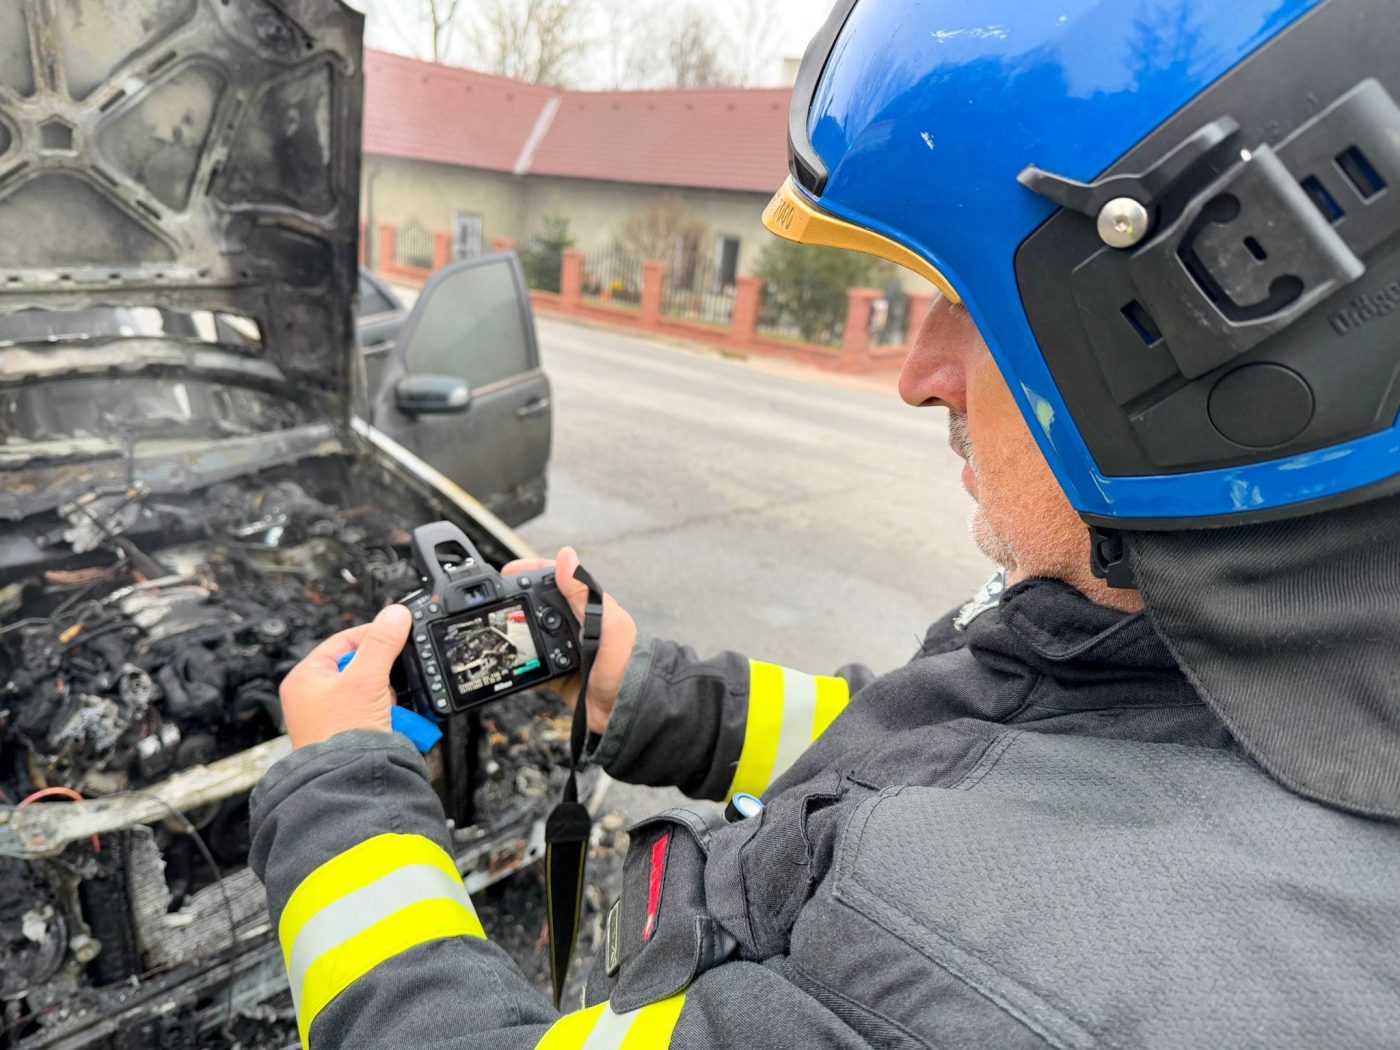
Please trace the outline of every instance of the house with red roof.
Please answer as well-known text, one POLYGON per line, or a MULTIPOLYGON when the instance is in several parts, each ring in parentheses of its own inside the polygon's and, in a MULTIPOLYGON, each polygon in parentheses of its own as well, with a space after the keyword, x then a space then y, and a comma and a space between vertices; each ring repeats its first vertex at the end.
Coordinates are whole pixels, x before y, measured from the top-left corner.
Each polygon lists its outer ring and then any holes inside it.
POLYGON ((790 89, 712 89, 570 92, 371 50, 366 55, 363 217, 370 230, 387 223, 398 228, 399 254, 426 240, 426 231, 450 230, 458 257, 479 253, 502 237, 521 244, 543 231, 546 216, 564 217, 578 248, 593 253, 618 241, 629 220, 659 205, 675 213, 679 200, 692 231, 686 250, 712 266, 721 285, 752 269, 768 238, 761 225, 761 211, 787 174, 786 139, 790 89))

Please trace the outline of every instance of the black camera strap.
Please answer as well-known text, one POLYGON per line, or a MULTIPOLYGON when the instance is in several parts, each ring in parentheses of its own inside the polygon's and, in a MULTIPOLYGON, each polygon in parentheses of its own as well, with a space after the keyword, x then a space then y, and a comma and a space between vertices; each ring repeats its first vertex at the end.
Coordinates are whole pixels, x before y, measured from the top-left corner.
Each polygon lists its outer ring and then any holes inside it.
POLYGON ((592 819, 587 807, 580 801, 577 779, 588 737, 586 699, 590 675, 601 643, 604 598, 603 591, 583 568, 579 566, 574 575, 589 591, 581 635, 581 684, 573 716, 570 743, 570 769, 561 800, 550 814, 545 831, 546 900, 554 1006, 560 1008, 562 994, 581 919, 587 855, 590 842, 592 819))

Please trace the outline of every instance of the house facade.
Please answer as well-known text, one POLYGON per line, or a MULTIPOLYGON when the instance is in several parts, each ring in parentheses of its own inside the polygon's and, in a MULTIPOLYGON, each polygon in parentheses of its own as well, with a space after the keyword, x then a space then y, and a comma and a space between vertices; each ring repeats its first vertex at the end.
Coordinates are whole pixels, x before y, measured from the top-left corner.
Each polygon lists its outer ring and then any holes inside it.
POLYGON ((721 286, 754 269, 762 249, 772 240, 761 225, 762 210, 787 173, 786 136, 789 89, 714 89, 607 92, 564 91, 370 50, 366 56, 365 156, 361 219, 371 231, 385 224, 397 227, 399 260, 410 264, 432 257, 431 232, 450 230, 455 256, 478 254, 500 238, 523 244, 544 231, 547 217, 565 218, 576 246, 590 255, 673 227, 682 232, 674 250, 690 258, 661 260, 684 267, 707 269, 721 286))

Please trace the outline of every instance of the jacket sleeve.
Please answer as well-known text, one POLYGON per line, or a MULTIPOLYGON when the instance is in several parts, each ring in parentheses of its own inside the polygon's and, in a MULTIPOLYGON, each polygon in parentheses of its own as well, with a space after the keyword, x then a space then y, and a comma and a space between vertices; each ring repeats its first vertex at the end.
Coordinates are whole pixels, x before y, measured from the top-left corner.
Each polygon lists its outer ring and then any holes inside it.
POLYGON ((875 678, 870 670, 858 665, 843 666, 834 676, 812 676, 728 651, 702 661, 691 648, 641 635, 636 645, 607 730, 590 757, 615 779, 640 785, 678 787, 690 797, 721 801, 741 792, 759 796, 832 724, 856 692, 875 678))
POLYGON ((386 734, 353 731, 295 753, 272 770, 253 794, 251 865, 266 886, 272 920, 278 931, 304 1047, 322 1050, 404 1047, 468 1050, 629 1050, 633 1048, 695 1050, 723 1045, 773 1045, 772 1032, 784 1032, 783 1046, 857 1048, 865 1045, 829 1011, 772 968, 751 963, 727 963, 706 974, 684 992, 625 1014, 615 1013, 607 1003, 560 1017, 528 983, 507 955, 488 941, 451 858, 445 819, 421 759, 407 742, 386 734))

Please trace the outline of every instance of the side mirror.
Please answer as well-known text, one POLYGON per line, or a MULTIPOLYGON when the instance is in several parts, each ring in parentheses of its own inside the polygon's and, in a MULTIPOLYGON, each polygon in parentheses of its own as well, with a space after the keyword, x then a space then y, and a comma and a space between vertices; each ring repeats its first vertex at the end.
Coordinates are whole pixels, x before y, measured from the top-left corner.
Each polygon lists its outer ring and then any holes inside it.
POLYGON ((465 380, 456 377, 435 375, 406 376, 395 389, 397 407, 402 412, 409 415, 461 413, 467 410, 471 403, 471 391, 465 380))

